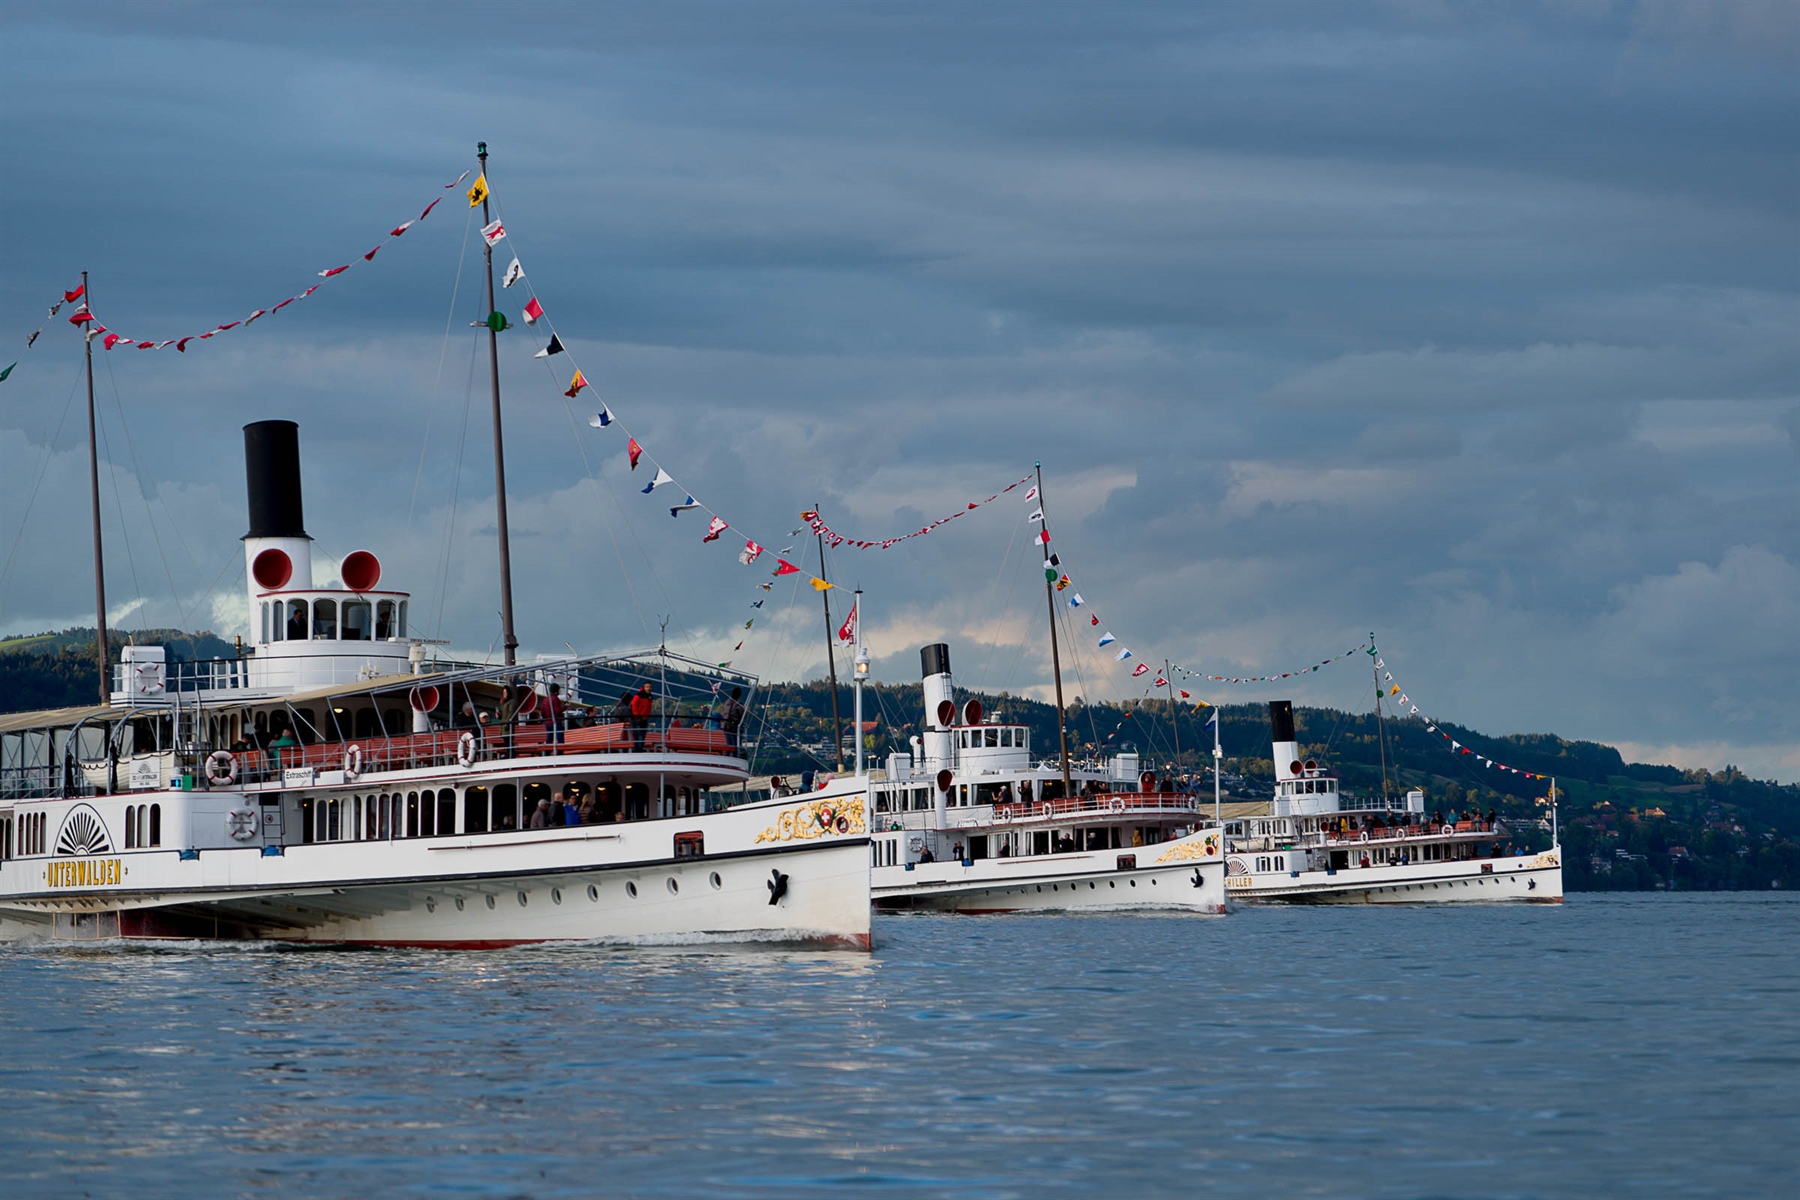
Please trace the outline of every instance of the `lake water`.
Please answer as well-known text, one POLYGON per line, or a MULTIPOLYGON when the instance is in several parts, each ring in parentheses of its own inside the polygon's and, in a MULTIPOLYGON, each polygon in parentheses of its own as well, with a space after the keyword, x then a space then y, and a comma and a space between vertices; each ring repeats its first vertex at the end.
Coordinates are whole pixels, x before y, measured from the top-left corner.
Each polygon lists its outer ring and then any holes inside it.
POLYGON ((875 954, 556 947, 485 953, 197 948, 184 944, 0 949, 0 1196, 804 1196, 840 1193, 999 1198, 1059 1195, 1473 1197, 1794 1196, 1800 1135, 1800 896, 1575 896, 1564 907, 1247 909, 1225 917, 901 917, 879 919, 875 954))

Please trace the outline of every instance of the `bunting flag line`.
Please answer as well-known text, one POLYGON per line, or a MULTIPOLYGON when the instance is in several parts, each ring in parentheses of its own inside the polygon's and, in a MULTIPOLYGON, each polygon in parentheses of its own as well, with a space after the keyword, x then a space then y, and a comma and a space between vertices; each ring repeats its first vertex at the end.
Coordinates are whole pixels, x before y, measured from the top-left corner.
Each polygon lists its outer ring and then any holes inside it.
POLYGON ((523 315, 527 325, 534 325, 543 315, 543 308, 535 296, 524 306, 523 315))
POLYGON ((669 511, 672 518, 678 517, 681 512, 696 509, 700 505, 690 493, 682 503, 672 506, 669 511))
MULTIPOLYGON (((162 339, 136 339, 123 334, 111 334, 104 343, 107 350, 123 345, 157 350, 172 346, 180 353, 185 353, 189 342, 206 340, 234 329, 247 328, 261 317, 275 313, 299 300, 312 296, 322 285, 316 284, 267 308, 258 308, 245 318, 220 325, 201 333, 162 339)), ((386 237, 373 248, 358 256, 359 261, 372 263, 378 253, 388 242, 400 237, 412 226, 425 218, 441 200, 441 196, 431 200, 417 217, 391 228, 386 237)), ((70 322, 78 325, 91 324, 90 334, 97 337, 110 332, 92 315, 84 299, 80 309, 70 322)), ((333 279, 349 271, 355 263, 348 263, 316 272, 318 279, 333 279)), ((72 303, 83 298, 85 287, 78 287, 73 291, 64 293, 64 303, 72 303)), ((50 312, 55 316, 56 305, 50 312)), ((455 188, 454 182, 446 188, 455 188)))
MULTIPOLYGON (((557 336, 553 334, 549 343, 545 348, 537 352, 533 357, 544 358, 559 354, 564 353, 564 348, 557 336)), ((601 422, 602 425, 608 422, 601 422)))
POLYGON ((641 491, 645 494, 653 492, 657 487, 674 482, 673 477, 665 470, 659 467, 656 471, 655 476, 641 491))
POLYGON ((835 531, 825 524, 816 510, 805 510, 800 516, 815 536, 821 537, 833 548, 847 546, 858 549, 889 549, 902 542, 929 534, 954 519, 988 504, 1028 482, 1033 476, 1027 475, 983 500, 966 502, 964 507, 930 522, 916 531, 878 539, 856 538, 835 531))
POLYGON ((575 398, 588 384, 582 372, 578 368, 573 375, 569 388, 563 394, 568 397, 575 398))
MULTIPOLYGON (((1535 780, 1548 779, 1548 775, 1533 772, 1508 765, 1460 743, 1443 730, 1436 719, 1422 713, 1420 708, 1396 682, 1385 691, 1386 695, 1397 695, 1401 716, 1418 716, 1424 721, 1427 731, 1437 735, 1448 744, 1451 753, 1475 758, 1487 768, 1535 780)), ((1383 672, 1382 683, 1390 683, 1394 678, 1371 641, 1365 649, 1375 660, 1376 671, 1383 672)), ((1378 686, 1378 698, 1385 690, 1378 686)))
POLYGON ((502 286, 509 289, 523 276, 523 270, 519 259, 515 256, 503 275, 502 286))
POLYGON ((710 518, 706 535, 702 539, 703 543, 708 543, 718 540, 723 531, 730 527, 722 518, 715 515, 710 518))

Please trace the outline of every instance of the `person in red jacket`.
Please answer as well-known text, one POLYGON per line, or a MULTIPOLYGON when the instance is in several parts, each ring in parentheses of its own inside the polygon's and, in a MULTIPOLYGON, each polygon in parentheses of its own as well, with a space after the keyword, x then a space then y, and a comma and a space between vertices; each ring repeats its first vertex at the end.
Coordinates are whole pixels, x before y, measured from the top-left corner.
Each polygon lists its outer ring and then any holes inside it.
POLYGON ((640 752, 644 749, 646 735, 654 707, 651 683, 643 682, 632 698, 630 707, 632 726, 633 750, 640 752))

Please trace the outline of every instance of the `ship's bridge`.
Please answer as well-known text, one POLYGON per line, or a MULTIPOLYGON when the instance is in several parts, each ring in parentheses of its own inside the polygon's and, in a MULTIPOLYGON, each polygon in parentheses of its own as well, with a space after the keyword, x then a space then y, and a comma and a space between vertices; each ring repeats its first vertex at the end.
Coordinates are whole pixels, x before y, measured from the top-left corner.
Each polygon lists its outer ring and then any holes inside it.
POLYGON ((950 730, 957 768, 966 773, 977 774, 1028 770, 1031 764, 1028 728, 1022 725, 981 724, 954 727, 950 730))

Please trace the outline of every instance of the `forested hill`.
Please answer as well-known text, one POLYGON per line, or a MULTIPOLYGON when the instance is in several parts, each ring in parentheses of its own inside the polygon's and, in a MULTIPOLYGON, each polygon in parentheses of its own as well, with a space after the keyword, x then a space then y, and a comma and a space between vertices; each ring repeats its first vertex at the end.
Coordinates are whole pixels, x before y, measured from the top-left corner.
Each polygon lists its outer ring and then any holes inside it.
MULTIPOLYGON (((1482 757, 1453 752, 1448 742, 1416 719, 1386 722, 1385 751, 1392 788, 1423 788, 1429 809, 1493 808, 1521 827, 1542 817, 1546 783, 1484 765, 1485 758, 1555 778, 1560 790, 1566 885, 1572 890, 1800 887, 1800 787, 1750 779, 1730 765, 1714 771, 1625 762, 1613 747, 1541 734, 1492 737, 1452 724, 1440 727, 1482 757)), ((1177 727, 1164 700, 1136 705, 1073 705, 1068 716, 1069 748, 1078 759, 1135 748, 1148 768, 1164 774, 1176 766, 1175 743, 1180 742, 1179 770, 1195 774, 1211 767, 1212 734, 1204 725, 1208 710, 1182 709, 1177 727)), ((87 705, 95 696, 92 628, 0 641, 0 712, 87 705)), ((823 681, 759 688, 746 726, 759 772, 789 773, 833 764, 830 690, 823 681)), ((1303 753, 1339 773, 1347 791, 1369 793, 1382 787, 1383 746, 1373 714, 1295 707, 1296 729, 1303 753)), ((1266 705, 1258 703, 1222 707, 1220 736, 1227 773, 1245 777, 1239 793, 1268 795, 1272 773, 1266 705)), ((878 762, 918 731, 922 706, 920 685, 870 685, 865 696, 866 745, 878 762)), ((1035 755, 1053 758, 1058 744, 1054 707, 1003 693, 978 696, 989 716, 1030 727, 1035 755)), ((165 645, 174 661, 231 656, 235 647, 210 633, 142 630, 114 634, 111 658, 128 639, 165 645)), ((839 688, 839 706, 849 758, 852 699, 848 685, 839 688)))
MULTIPOLYGON (((98 683, 94 651, 95 629, 84 627, 0 640, 0 713, 80 706, 96 702, 98 683)), ((169 661, 191 661, 234 656, 235 645, 208 632, 191 634, 171 629, 109 630, 109 663, 119 663, 121 646, 132 643, 165 645, 169 661)))

